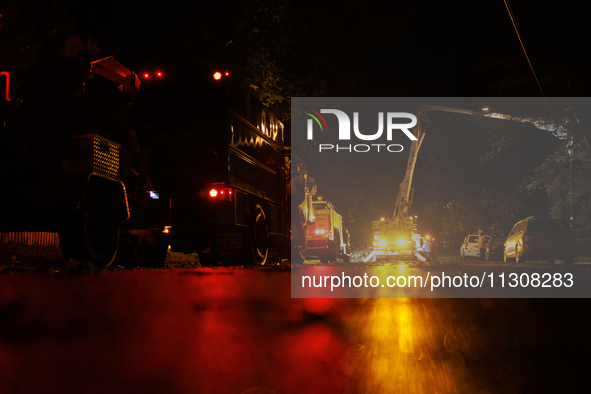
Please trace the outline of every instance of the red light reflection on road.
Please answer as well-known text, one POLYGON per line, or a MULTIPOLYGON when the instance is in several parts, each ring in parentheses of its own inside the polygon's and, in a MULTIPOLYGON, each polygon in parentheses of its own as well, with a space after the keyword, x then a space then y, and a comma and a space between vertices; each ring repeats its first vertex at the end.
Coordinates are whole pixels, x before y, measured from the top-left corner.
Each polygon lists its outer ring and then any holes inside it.
POLYGON ((510 316, 489 330, 496 321, 489 316, 497 301, 480 302, 471 300, 403 299, 291 299, 290 294, 290 272, 243 269, 212 268, 195 270, 145 270, 108 272, 92 277, 44 277, 0 274, 0 392, 52 392, 69 393, 92 392, 241 393, 254 388, 276 393, 449 393, 496 392, 520 392, 527 377, 537 376, 537 369, 526 369, 528 358, 513 351, 517 345, 521 350, 555 348, 562 344, 554 335, 544 308, 530 313, 529 301, 507 303, 497 316, 510 316), (514 330, 514 322, 527 311, 528 319, 522 320, 520 330, 514 330), (521 339, 518 343, 511 338, 517 333, 521 339))

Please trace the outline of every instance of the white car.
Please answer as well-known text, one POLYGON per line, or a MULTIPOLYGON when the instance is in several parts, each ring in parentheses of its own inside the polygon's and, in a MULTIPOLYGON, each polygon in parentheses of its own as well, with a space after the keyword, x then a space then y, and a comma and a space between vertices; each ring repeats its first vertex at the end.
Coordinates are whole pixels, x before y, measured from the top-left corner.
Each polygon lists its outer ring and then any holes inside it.
MULTIPOLYGON (((470 258, 480 258, 480 250, 478 247, 478 235, 467 235, 462 244, 460 251, 460 260, 466 260, 470 258)), ((487 235, 483 235, 486 242, 493 237, 487 235)))

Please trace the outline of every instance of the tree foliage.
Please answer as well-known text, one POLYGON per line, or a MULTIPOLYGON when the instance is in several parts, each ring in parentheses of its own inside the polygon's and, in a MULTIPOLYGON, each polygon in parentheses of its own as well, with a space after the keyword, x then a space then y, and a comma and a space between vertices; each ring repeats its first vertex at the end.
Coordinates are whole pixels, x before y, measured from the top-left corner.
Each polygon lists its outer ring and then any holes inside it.
POLYGON ((5 0, 0 11, 3 16, 1 20, 0 41, 0 67, 14 72, 25 68, 34 63, 44 46, 54 38, 66 36, 74 31, 74 17, 71 11, 72 5, 72 0, 5 0))
POLYGON ((588 113, 588 108, 575 106, 570 108, 564 120, 569 132, 554 151, 533 171, 532 175, 523 180, 521 187, 530 191, 535 190, 542 191, 547 195, 551 202, 548 214, 552 217, 570 217, 572 204, 577 240, 581 253, 591 253, 591 125, 588 113))
MULTIPOLYGON (((547 216, 550 200, 542 190, 522 187, 523 183, 561 142, 549 132, 540 130, 530 124, 513 121, 501 121, 483 117, 472 117, 462 120, 457 116, 441 120, 432 115, 433 121, 420 153, 415 174, 415 203, 411 211, 419 216, 419 228, 422 233, 436 234, 457 245, 468 234, 474 234, 480 229, 493 236, 506 236, 513 225, 519 220, 529 216, 547 216), (454 131, 454 138, 448 138, 448 127, 454 131)), ((499 112, 511 113, 510 109, 526 116, 534 115, 513 105, 508 108, 502 108, 499 112)))
MULTIPOLYGON (((498 159, 505 161, 520 157, 519 150, 514 150, 516 141, 525 137, 527 144, 527 152, 537 152, 538 160, 534 161, 534 166, 527 173, 514 170, 515 195, 530 196, 522 201, 530 201, 525 208, 535 201, 546 200, 548 205, 539 215, 557 218, 567 218, 571 216, 571 201, 575 224, 575 230, 580 253, 588 254, 591 250, 591 152, 589 142, 591 142, 591 120, 587 100, 559 99, 547 99, 553 103, 549 110, 544 111, 542 116, 556 125, 561 125, 563 129, 560 133, 547 133, 539 132, 527 135, 506 129, 492 130, 487 141, 487 151, 481 158, 481 162, 498 159)), ((522 166, 517 164, 513 168, 518 169, 522 166)))
POLYGON ((222 64, 240 74, 240 78, 255 89, 265 106, 283 104, 285 109, 291 96, 328 96, 349 95, 356 80, 352 74, 345 71, 341 63, 347 60, 343 55, 350 44, 349 26, 352 19, 364 13, 359 5, 334 1, 319 3, 298 2, 291 0, 272 1, 268 0, 243 0, 232 2, 195 3, 183 7, 183 12, 176 16, 183 19, 174 23, 161 40, 170 44, 168 52, 171 57, 182 57, 184 63, 207 64, 222 64), (187 20, 192 20, 191 29, 187 29, 187 20))

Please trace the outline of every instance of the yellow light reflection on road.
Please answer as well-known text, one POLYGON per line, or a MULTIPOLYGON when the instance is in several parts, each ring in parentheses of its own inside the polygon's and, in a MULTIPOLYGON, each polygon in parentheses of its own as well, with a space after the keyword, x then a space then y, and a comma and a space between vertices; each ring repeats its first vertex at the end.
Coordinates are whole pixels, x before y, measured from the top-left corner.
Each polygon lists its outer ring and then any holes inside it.
MULTIPOLYGON (((445 330, 439 313, 432 300, 414 299, 372 299, 365 302, 363 308, 372 308, 366 320, 360 321, 353 329, 360 343, 352 346, 348 353, 350 358, 348 366, 356 366, 355 370, 349 372, 356 383, 356 391, 362 393, 456 393, 471 387, 464 379, 465 363, 462 355, 447 353, 442 343, 445 330)), ((355 325, 355 319, 348 322, 355 325)))

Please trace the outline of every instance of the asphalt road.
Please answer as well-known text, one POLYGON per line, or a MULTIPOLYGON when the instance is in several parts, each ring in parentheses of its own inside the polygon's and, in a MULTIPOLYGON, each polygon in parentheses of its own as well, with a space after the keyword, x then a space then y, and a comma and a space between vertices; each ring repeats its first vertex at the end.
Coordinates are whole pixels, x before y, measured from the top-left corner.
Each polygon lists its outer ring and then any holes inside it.
POLYGON ((210 268, 163 270, 118 270, 80 277, 58 273, 21 273, 0 275, 0 393, 391 393, 586 393, 590 383, 591 325, 589 300, 573 299, 294 299, 290 297, 290 270, 281 267, 269 268, 210 268))

